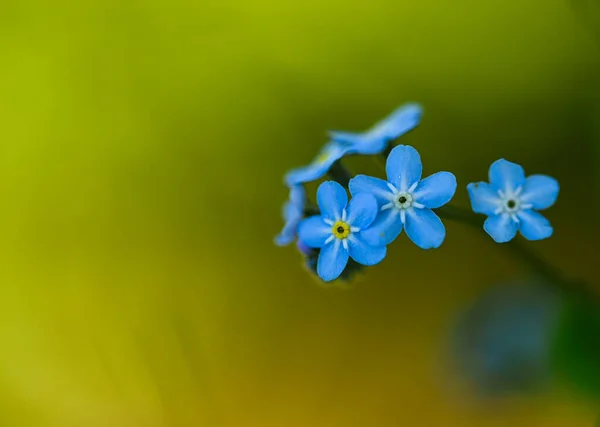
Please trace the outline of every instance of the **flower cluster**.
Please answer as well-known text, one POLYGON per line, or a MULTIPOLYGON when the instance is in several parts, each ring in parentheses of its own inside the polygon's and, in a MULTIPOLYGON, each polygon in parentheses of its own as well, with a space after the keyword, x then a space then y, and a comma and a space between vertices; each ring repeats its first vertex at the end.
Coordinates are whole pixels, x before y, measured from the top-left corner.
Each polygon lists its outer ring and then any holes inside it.
MULTIPOLYGON (((364 133, 330 132, 330 140, 310 165, 292 170, 285 175, 285 182, 290 190, 290 196, 283 209, 284 228, 274 241, 279 245, 287 245, 297 240, 297 247, 306 258, 307 266, 326 282, 341 278, 346 278, 360 266, 371 266, 379 263, 386 257, 387 247, 405 230, 407 237, 421 249, 431 249, 440 247, 446 236, 445 228, 438 214, 453 197, 457 187, 457 180, 451 172, 438 172, 422 179, 422 161, 416 149, 407 145, 389 146, 392 142, 416 127, 420 122, 422 110, 418 104, 406 104, 364 133), (387 157, 385 167, 386 179, 362 175, 352 176, 340 162, 348 155, 383 155, 387 157), (317 191, 316 206, 307 200, 304 184, 321 179, 327 174, 333 180, 322 182, 317 191)), ((512 241, 518 230, 527 240, 539 240, 551 237, 553 230, 549 221, 537 212, 554 204, 559 190, 558 181, 542 174, 526 177, 522 167, 501 158, 492 164, 489 171, 489 182, 470 183, 467 187, 473 212, 488 215, 482 227, 497 243, 512 241)))

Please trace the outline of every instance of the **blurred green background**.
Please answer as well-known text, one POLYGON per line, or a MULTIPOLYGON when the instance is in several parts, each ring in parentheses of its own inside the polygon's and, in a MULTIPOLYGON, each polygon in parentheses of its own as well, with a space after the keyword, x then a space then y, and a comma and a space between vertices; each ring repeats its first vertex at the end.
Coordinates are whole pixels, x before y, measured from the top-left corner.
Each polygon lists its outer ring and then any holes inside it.
MULTIPOLYGON (((402 140, 420 149, 426 175, 451 169, 460 180, 456 203, 467 205, 466 183, 485 179, 489 163, 501 157, 523 164, 527 172, 557 176, 563 189, 558 204, 547 213, 556 230, 551 240, 530 244, 569 275, 598 284, 597 256, 600 117, 600 6, 591 0, 423 1, 388 0, 352 1, 198 0, 6 0, 0 3, 0 285, 0 425, 9 427, 336 426, 591 426, 600 406, 562 388, 540 397, 478 405, 449 387, 440 350, 452 313, 491 284, 517 276, 524 268, 481 232, 446 221, 448 236, 442 248, 424 253, 402 236, 390 249, 388 259, 349 289, 322 287, 307 275, 294 248, 276 248, 271 241, 281 226, 280 205, 288 195, 281 178, 286 169, 308 163, 324 142, 327 129, 363 130, 405 101, 419 101, 426 108, 420 128, 402 140)), ((350 159, 353 169, 376 174, 372 160, 350 159)))

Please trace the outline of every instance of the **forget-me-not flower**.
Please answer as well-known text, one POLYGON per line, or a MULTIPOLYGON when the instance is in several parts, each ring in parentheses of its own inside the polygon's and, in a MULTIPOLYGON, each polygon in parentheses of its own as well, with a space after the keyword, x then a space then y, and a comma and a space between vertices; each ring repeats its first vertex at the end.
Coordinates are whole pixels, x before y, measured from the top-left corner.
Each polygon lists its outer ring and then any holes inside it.
POLYGON ((544 385, 551 379, 553 364, 552 350, 556 349, 555 339, 557 330, 564 315, 563 302, 559 293, 546 283, 503 283, 488 290, 461 314, 454 328, 452 339, 452 352, 460 372, 470 380, 484 392, 491 394, 535 390, 544 385))
POLYGON ((331 138, 335 141, 341 143, 348 148, 348 153, 356 154, 371 155, 378 154, 387 148, 389 142, 394 140, 416 127, 420 121, 422 113, 422 108, 419 104, 411 103, 402 106, 393 111, 390 115, 366 131, 361 133, 356 133, 333 131, 329 133, 331 138))
POLYGON ((286 246, 293 242, 296 238, 299 223, 303 219, 306 200, 306 196, 304 187, 300 185, 290 187, 289 200, 283 205, 282 215, 285 222, 283 229, 275 239, 275 243, 279 246, 286 246))
POLYGON ((294 186, 318 180, 326 174, 334 163, 339 160, 348 153, 348 148, 337 142, 333 141, 326 144, 316 158, 309 165, 291 170, 285 176, 285 181, 288 186, 294 186))
POLYGON ((559 190, 558 181, 548 176, 542 175, 532 175, 526 178, 523 168, 519 165, 503 159, 494 162, 489 169, 489 184, 485 182, 472 183, 467 186, 473 211, 477 213, 489 215, 484 224, 484 230, 498 243, 503 243, 512 240, 518 231, 528 240, 539 240, 551 237, 553 229, 549 221, 536 211, 548 208, 554 204, 558 196, 559 190))
POLYGON ((445 237, 445 228, 441 220, 431 209, 443 206, 453 197, 457 185, 455 176, 449 172, 439 172, 421 180, 422 166, 419 153, 411 146, 399 145, 392 150, 386 162, 386 170, 388 181, 364 175, 358 175, 349 182, 349 189, 353 196, 365 193, 372 194, 376 197, 380 212, 374 223, 363 233, 366 241, 373 245, 387 245, 397 238, 404 227, 408 236, 417 246, 426 249, 440 247, 445 237))
POLYGON ((365 241, 363 234, 376 218, 378 210, 377 203, 374 197, 369 194, 360 194, 348 201, 347 193, 341 185, 333 181, 327 181, 320 185, 317 192, 317 202, 322 214, 305 219, 301 222, 298 230, 299 238, 307 246, 320 249, 317 265, 317 274, 325 281, 332 281, 339 277, 345 269, 350 257, 360 264, 369 266, 377 264, 386 257, 386 246, 372 246, 365 241))

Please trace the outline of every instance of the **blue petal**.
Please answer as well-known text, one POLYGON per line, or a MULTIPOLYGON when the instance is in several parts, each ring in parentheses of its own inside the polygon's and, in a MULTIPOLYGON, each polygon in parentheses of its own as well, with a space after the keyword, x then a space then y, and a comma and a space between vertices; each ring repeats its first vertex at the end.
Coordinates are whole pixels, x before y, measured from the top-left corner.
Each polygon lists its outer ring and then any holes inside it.
POLYGON ((339 239, 336 239, 329 243, 322 248, 318 259, 317 268, 317 272, 323 281, 332 281, 339 277, 344 270, 348 262, 349 256, 348 250, 344 248, 339 239))
POLYGON ((287 173, 284 180, 287 186, 293 186, 317 180, 323 177, 329 170, 333 163, 340 159, 347 153, 347 149, 340 144, 335 142, 330 142, 324 146, 320 153, 313 161, 310 165, 294 169, 287 173))
POLYGON ((318 216, 313 216, 304 220, 299 224, 298 231, 298 238, 306 245, 313 248, 322 248, 326 241, 332 234, 332 228, 324 222, 323 217, 316 215, 318 216))
POLYGON ((336 142, 340 143, 347 148, 348 153, 366 155, 371 155, 380 154, 387 146, 389 139, 380 137, 367 132, 363 133, 355 133, 334 131, 329 133, 330 137, 336 142))
POLYGON ((372 138, 381 138, 388 141, 396 139, 414 128, 419 124, 422 114, 422 108, 419 104, 411 103, 399 107, 384 119, 376 124, 368 131, 372 138))
POLYGON ((300 222, 302 218, 302 213, 298 211, 297 207, 290 201, 285 203, 283 211, 283 215, 285 222, 284 226, 282 230, 279 235, 275 239, 275 244, 279 246, 284 246, 288 245, 294 241, 296 237, 296 233, 300 222))
POLYGON ((405 225, 407 234, 411 241, 421 248, 426 249, 437 248, 443 243, 446 233, 445 228, 441 220, 434 212, 427 208, 421 209, 411 209, 407 210, 406 221, 405 225))
POLYGON ((352 196, 362 193, 368 193, 373 195, 376 199, 380 207, 381 206, 390 202, 393 198, 393 194, 388 185, 387 181, 377 178, 364 175, 358 175, 349 181, 349 189, 352 196))
POLYGON ((361 232, 366 242, 373 246, 380 246, 387 245, 394 241, 401 233, 403 226, 401 220, 399 211, 396 209, 389 209, 379 213, 372 225, 361 232))
POLYGON ((537 210, 545 209, 553 205, 558 197, 559 189, 559 184, 557 180, 551 177, 543 175, 531 175, 526 180, 523 193, 521 197, 522 202, 525 203, 532 204, 533 208, 537 210))
POLYGON ((422 165, 419 154, 412 146, 398 145, 391 152, 386 163, 386 169, 388 180, 391 183, 400 191, 406 191, 414 184, 420 180, 422 172, 422 165))
POLYGON ((470 183, 467 188, 471 203, 472 210, 477 213, 488 215, 494 215, 499 206, 502 202, 498 194, 491 185, 485 182, 478 182, 476 183, 470 183))
POLYGON ((365 228, 372 224, 378 214, 379 210, 377 202, 373 195, 366 193, 361 193, 353 197, 350 201, 347 208, 347 222, 351 227, 365 228))
POLYGON ((504 243, 512 240, 515 236, 519 225, 512 219, 510 215, 503 213, 504 214, 494 215, 487 218, 484 224, 484 229, 492 238, 496 243, 504 243))
POLYGON ((455 176, 449 172, 439 172, 420 181, 413 195, 415 201, 429 208, 438 208, 449 202, 455 194, 457 184, 455 176))
POLYGON ((285 222, 284 226, 280 234, 275 239, 275 244, 279 246, 284 246, 293 242, 296 237, 298 226, 304 215, 304 209, 306 200, 305 189, 301 186, 295 186, 290 188, 289 200, 284 205, 282 215, 285 222))
POLYGON ((350 239, 348 239, 349 243, 349 253, 350 257, 360 264, 368 266, 372 266, 378 264, 385 258, 387 251, 385 246, 370 246, 358 232, 350 239))
POLYGON ((306 202, 306 193, 304 187, 301 185, 291 186, 289 197, 290 201, 296 206, 297 206, 299 210, 303 210, 306 202))
POLYGON ((352 147, 361 144, 364 139, 363 133, 358 133, 338 131, 328 131, 329 136, 333 141, 341 144, 348 147, 352 147))
POLYGON ((351 153, 369 155, 380 154, 387 146, 390 141, 398 138, 418 125, 422 114, 422 109, 420 105, 413 103, 401 106, 388 116, 365 132, 361 133, 357 133, 333 131, 329 133, 330 137, 335 141, 346 145, 351 153))
POLYGON ((519 165, 503 159, 499 159, 490 166, 489 173, 489 178, 490 182, 495 189, 504 191, 505 192, 513 192, 525 184, 525 174, 523 168, 519 165))
POLYGON ((520 233, 527 239, 532 241, 545 239, 550 237, 553 233, 553 228, 548 220, 540 214, 532 210, 522 210, 517 215, 520 221, 519 228, 520 233))
POLYGON ((342 217, 342 212, 346 207, 348 203, 348 199, 346 191, 340 184, 334 181, 326 181, 320 185, 317 191, 317 202, 323 217, 330 220, 337 221, 342 217))

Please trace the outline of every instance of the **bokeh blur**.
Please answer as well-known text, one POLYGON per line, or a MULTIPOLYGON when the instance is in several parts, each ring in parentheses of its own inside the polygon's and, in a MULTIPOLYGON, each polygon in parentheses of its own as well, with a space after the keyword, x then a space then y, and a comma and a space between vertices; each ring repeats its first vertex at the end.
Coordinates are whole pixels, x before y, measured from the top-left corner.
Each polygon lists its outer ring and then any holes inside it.
MULTIPOLYGON (((441 170, 452 170, 460 181, 455 203, 467 206, 466 183, 485 179, 490 162, 503 157, 523 165, 527 173, 544 173, 560 179, 562 189, 557 205, 546 213, 556 229, 551 240, 527 243, 570 277, 581 279, 600 291, 597 256, 600 161, 600 8, 597 0, 398 0, 285 2, 272 0, 5 0, 0 3, 0 204, 0 427, 345 426, 515 426, 592 426, 600 411, 596 395, 562 384, 539 393, 486 399, 458 385, 461 375, 450 371, 445 346, 455 317, 493 286, 526 275, 527 266, 490 240, 482 231, 446 221, 447 240, 439 250, 421 251, 403 236, 390 247, 388 258, 350 287, 321 286, 306 272, 295 247, 278 248, 272 243, 281 226, 280 208, 288 193, 281 179, 287 169, 308 163, 326 140, 327 129, 361 131, 406 101, 420 102, 425 110, 421 126, 402 140, 420 150, 426 175, 441 170)), ((371 159, 350 159, 348 165, 357 172, 379 174, 371 159)))

